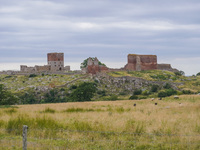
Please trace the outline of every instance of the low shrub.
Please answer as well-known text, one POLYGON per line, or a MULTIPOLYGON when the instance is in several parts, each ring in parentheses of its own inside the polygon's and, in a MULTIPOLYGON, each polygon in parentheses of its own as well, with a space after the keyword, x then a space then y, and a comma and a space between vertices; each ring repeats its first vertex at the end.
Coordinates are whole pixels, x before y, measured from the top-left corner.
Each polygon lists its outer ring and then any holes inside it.
POLYGON ((165 89, 170 89, 171 88, 171 84, 167 83, 162 87, 165 89))
POLYGON ((177 91, 171 88, 169 89, 163 90, 158 93, 158 97, 165 97, 177 94, 177 91))
POLYGON ((38 75, 34 74, 30 74, 29 77, 30 78, 36 77, 38 75))
POLYGON ((159 88, 159 86, 154 84, 154 85, 151 86, 151 90, 149 91, 153 92, 157 92, 159 88))
POLYGON ((136 89, 135 91, 134 89, 133 95, 138 95, 142 94, 142 90, 140 89, 136 89))
POLYGON ((166 91, 161 91, 158 93, 158 97, 167 97, 167 95, 166 91))
POLYGON ((71 85, 69 89, 72 90, 76 89, 78 87, 76 85, 72 85, 72 87, 71 85))
POLYGON ((111 96, 106 99, 108 100, 112 100, 110 101, 118 100, 118 96, 116 95, 111 95, 111 96))
POLYGON ((137 95, 133 95, 129 97, 130 100, 134 100, 139 98, 138 97, 137 95))
POLYGON ((190 90, 182 90, 182 93, 185 94, 192 94, 194 93, 190 90))
POLYGON ((142 92, 142 95, 147 96, 151 94, 148 90, 146 90, 142 92))
POLYGON ((104 90, 99 90, 98 89, 97 94, 102 96, 106 96, 106 91, 104 90))

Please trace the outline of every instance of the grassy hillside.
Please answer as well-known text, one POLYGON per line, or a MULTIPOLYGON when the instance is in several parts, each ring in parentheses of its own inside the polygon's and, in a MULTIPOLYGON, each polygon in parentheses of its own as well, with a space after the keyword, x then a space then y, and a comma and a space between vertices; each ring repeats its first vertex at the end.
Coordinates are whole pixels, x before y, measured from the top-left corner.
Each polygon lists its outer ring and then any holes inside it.
POLYGON ((107 74, 114 77, 119 77, 126 76, 142 78, 143 79, 153 81, 162 81, 178 83, 183 83, 179 86, 177 86, 181 89, 188 89, 196 92, 200 91, 200 76, 189 76, 191 77, 177 75, 174 73, 169 71, 157 70, 150 70, 146 71, 121 71, 111 72, 107 74))
POLYGON ((200 96, 194 95, 188 96, 180 96, 180 99, 174 99, 173 97, 169 97, 162 100, 153 100, 149 99, 137 101, 126 100, 120 101, 115 101, 71 103, 49 104, 25 105, 19 105, 12 108, 0 108, 0 144, 2 149, 21 149, 22 138, 21 140, 22 125, 28 125, 28 149, 94 149, 107 149, 111 150, 118 149, 164 149, 187 149, 196 150, 200 148, 199 138, 200 132, 200 96), (136 103, 136 107, 132 105, 136 103))
POLYGON ((71 101, 70 96, 73 91, 78 87, 80 83, 87 82, 92 82, 96 83, 97 89, 96 93, 92 99, 94 101, 103 100, 130 99, 128 98, 137 99, 154 98, 159 96, 159 92, 164 92, 165 96, 175 95, 200 93, 200 76, 195 76, 189 77, 178 75, 172 72, 167 71, 155 70, 151 70, 149 71, 120 71, 110 72, 102 76, 68 75, 38 75, 36 76, 32 75, 28 76, 20 75, 0 75, 0 84, 4 84, 8 90, 9 90, 17 96, 20 104, 33 103, 66 102, 71 101), (139 95, 135 96, 134 92, 138 90, 142 92, 139 95), (167 87, 166 85, 170 85, 167 87))

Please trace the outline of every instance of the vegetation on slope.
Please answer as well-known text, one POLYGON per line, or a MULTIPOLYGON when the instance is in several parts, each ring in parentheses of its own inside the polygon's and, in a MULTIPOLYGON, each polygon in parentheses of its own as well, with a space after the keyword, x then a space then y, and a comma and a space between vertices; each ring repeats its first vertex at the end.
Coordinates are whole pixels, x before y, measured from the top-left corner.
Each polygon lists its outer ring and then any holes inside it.
POLYGON ((88 101, 107 100, 130 99, 142 99, 160 97, 165 97, 173 95, 189 94, 200 93, 200 76, 187 77, 180 74, 175 73, 167 71, 155 70, 151 70, 149 71, 117 71, 108 73, 109 78, 102 76, 95 76, 91 77, 82 75, 36 75, 32 74, 28 76, 16 75, 11 76, 5 75, 0 75, 0 84, 2 84, 6 87, 7 91, 10 91, 10 95, 14 95, 16 99, 10 104, 26 104, 49 103, 67 102, 78 101, 88 101), (130 80, 122 77, 126 77, 128 76, 134 78, 130 80))

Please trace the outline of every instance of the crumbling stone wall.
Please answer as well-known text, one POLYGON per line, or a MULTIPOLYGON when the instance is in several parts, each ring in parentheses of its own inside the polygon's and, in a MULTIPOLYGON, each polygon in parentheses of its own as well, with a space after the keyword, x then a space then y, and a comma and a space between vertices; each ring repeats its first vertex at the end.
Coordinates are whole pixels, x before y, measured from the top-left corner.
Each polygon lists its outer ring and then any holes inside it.
POLYGON ((171 67, 171 64, 158 64, 157 67, 159 70, 165 70, 173 72, 178 72, 180 71, 176 69, 171 67))
POLYGON ((64 68, 64 53, 48 53, 47 56, 48 65, 40 66, 29 67, 25 65, 21 65, 20 67, 20 71, 24 73, 29 73, 46 72, 55 72, 66 71, 70 71, 70 66, 65 66, 64 68))
POLYGON ((31 72, 29 73, 34 72, 36 71, 35 67, 29 67, 25 65, 20 65, 20 71, 23 72, 31 72))
POLYGON ((124 66, 125 70, 139 71, 144 70, 153 70, 157 69, 157 56, 155 55, 143 55, 129 54, 128 57, 128 62, 125 66, 125 68, 124 66))
POLYGON ((35 66, 35 70, 38 72, 46 72, 51 70, 51 66, 49 65, 46 65, 42 66, 35 66))
POLYGON ((99 72, 106 71, 110 70, 105 66, 101 65, 99 65, 99 60, 95 57, 94 61, 92 58, 88 58, 87 66, 86 69, 86 73, 97 74, 99 72))

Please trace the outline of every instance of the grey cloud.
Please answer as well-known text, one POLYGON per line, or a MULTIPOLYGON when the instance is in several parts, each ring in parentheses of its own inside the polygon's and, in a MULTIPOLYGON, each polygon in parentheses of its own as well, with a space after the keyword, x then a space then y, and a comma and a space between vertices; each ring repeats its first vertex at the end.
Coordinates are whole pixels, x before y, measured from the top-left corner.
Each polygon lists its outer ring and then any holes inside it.
POLYGON ((1 62, 10 56, 17 58, 28 58, 42 58, 46 59, 46 53, 49 52, 61 51, 65 53, 66 59, 71 61, 84 59, 90 56, 96 56, 106 61, 126 61, 126 55, 129 53, 152 54, 156 54, 161 58, 168 57, 172 58, 189 56, 190 57, 199 56, 200 20, 198 15, 200 14, 200 1, 196 0, 158 0, 123 0, 83 0, 85 1, 76 0, 72 1, 68 0, 44 0, 30 1, 24 0, 12 1, 6 1, 0 0, 0 58, 1 62))

